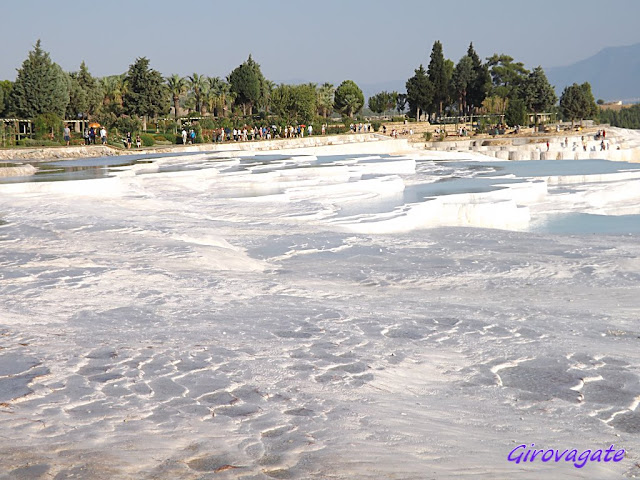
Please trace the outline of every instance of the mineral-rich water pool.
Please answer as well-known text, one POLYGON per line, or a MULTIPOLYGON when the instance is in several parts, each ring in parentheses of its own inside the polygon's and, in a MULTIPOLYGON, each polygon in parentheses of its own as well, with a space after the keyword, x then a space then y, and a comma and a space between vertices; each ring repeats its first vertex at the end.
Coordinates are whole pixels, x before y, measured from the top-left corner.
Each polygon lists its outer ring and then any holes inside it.
MULTIPOLYGON (((388 155, 298 155, 236 153, 232 156, 221 152, 198 152, 179 154, 128 155, 116 157, 103 157, 38 163, 35 175, 2 177, 0 183, 56 182, 115 179, 126 172, 141 178, 162 177, 170 183, 173 174, 192 172, 194 183, 214 175, 216 180, 211 186, 217 196, 227 198, 254 198, 269 201, 277 196, 300 201, 334 204, 329 220, 357 231, 365 225, 379 224, 382 234, 386 229, 380 222, 390 223, 389 232, 443 225, 481 226, 552 233, 594 233, 613 234, 636 233, 640 230, 640 207, 634 209, 640 202, 633 186, 640 182, 640 165, 602 160, 517 161, 507 162, 469 156, 469 160, 434 160, 420 156, 393 157, 388 155), (492 213, 492 205, 501 207, 492 213)), ((15 166, 7 162, 4 167, 15 166)))
POLYGON ((15 478, 207 478, 458 479, 462 475, 484 478, 621 478, 636 475, 640 434, 638 337, 640 244, 628 227, 638 219, 637 168, 625 165, 613 171, 593 167, 587 176, 576 161, 554 172, 532 162, 526 172, 512 173, 519 165, 472 156, 442 161, 420 152, 407 156, 234 156, 223 153, 141 159, 132 165, 71 164, 71 168, 102 169, 99 177, 80 180, 4 183, 0 187, 0 432, 12 441, 0 445, 0 470, 15 478), (572 463, 509 463, 508 456, 518 445, 533 445, 542 449, 626 449, 630 454, 620 463, 593 462, 578 471, 572 463))

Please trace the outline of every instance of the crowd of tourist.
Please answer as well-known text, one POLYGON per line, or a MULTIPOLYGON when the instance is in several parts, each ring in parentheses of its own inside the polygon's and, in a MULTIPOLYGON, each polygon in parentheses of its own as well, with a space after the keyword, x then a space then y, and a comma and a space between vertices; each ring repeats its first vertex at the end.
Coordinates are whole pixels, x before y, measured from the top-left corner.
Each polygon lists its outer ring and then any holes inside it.
MULTIPOLYGON (((245 126, 242 128, 217 128, 212 131, 212 142, 234 141, 267 140, 283 138, 303 138, 305 135, 310 136, 314 134, 313 125, 298 124, 283 127, 275 125, 267 126, 245 126)), ((183 144, 188 144, 195 143, 196 137, 195 131, 192 128, 188 133, 184 127, 181 133, 183 144)), ((323 124, 321 128, 321 134, 325 135, 327 131, 327 125, 323 124)))
POLYGON ((107 132, 105 128, 101 126, 99 131, 97 127, 84 128, 83 136, 85 145, 89 145, 96 144, 96 138, 100 138, 102 144, 106 146, 107 140, 107 132))

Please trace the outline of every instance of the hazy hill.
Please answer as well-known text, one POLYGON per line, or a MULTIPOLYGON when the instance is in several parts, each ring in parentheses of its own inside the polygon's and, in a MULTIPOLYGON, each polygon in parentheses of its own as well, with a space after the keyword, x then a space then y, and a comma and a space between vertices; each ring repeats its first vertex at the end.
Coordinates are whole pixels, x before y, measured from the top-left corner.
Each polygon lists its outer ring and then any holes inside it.
POLYGON ((551 84, 555 86, 558 96, 560 96, 564 88, 574 83, 590 82, 595 99, 610 101, 620 100, 625 101, 631 101, 640 99, 640 43, 631 46, 615 47, 608 47, 591 57, 568 66, 560 67, 546 68, 545 71, 551 84))

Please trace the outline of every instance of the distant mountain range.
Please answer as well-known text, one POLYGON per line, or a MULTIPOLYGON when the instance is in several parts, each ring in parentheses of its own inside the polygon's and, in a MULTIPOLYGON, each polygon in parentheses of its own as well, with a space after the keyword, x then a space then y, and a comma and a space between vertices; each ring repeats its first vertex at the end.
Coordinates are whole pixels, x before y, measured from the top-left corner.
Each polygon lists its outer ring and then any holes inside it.
POLYGON ((545 68, 549 82, 554 85, 559 98, 565 87, 576 83, 581 84, 589 81, 595 98, 610 101, 636 102, 640 100, 640 43, 631 46, 613 47, 608 47, 591 57, 568 66, 545 68))

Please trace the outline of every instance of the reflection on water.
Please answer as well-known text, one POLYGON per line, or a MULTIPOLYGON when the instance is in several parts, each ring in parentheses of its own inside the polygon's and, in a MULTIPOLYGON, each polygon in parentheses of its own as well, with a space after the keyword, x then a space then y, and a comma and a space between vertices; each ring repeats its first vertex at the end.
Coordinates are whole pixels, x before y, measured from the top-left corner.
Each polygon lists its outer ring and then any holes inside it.
MULTIPOLYGON (((207 152, 184 152, 180 153, 154 154, 111 156, 84 158, 60 161, 40 162, 34 164, 38 170, 34 175, 7 177, 0 178, 0 183, 47 182, 68 181, 96 179, 112 176, 115 171, 135 165, 153 163, 155 159, 169 157, 181 157, 205 153, 207 152)), ((11 163, 3 163, 0 167, 11 167, 22 166, 25 164, 11 163)))

